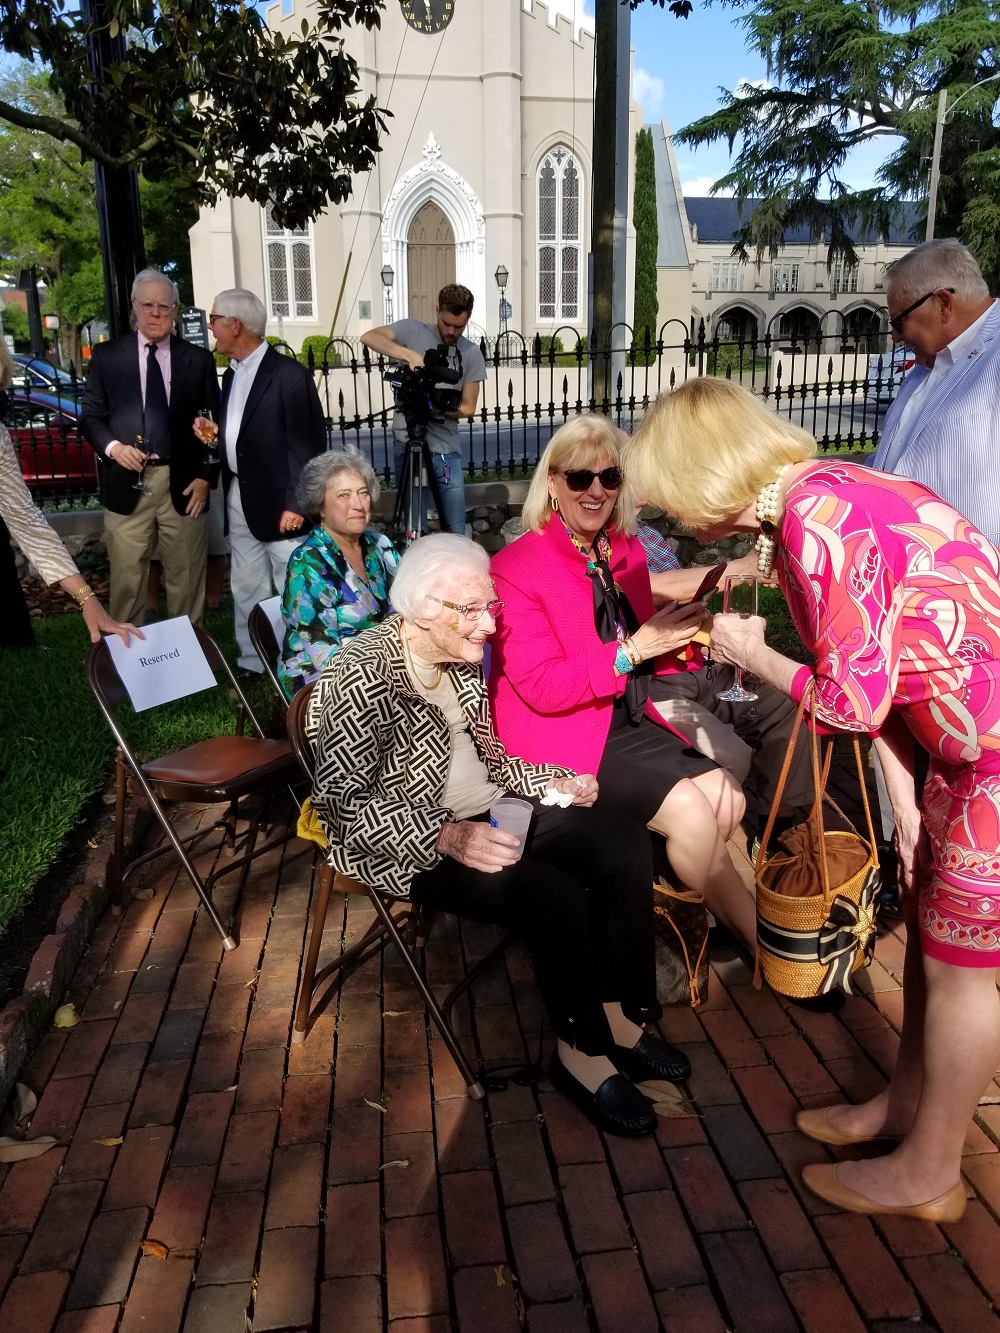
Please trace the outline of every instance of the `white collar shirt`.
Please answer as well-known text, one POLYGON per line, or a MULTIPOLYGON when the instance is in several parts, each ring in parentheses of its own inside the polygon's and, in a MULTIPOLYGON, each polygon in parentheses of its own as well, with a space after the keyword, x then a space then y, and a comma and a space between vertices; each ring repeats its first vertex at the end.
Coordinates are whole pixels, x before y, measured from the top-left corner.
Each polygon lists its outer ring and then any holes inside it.
POLYGON ((247 401, 257 372, 269 345, 266 341, 262 341, 258 348, 240 361, 230 361, 233 377, 227 400, 224 428, 227 460, 230 470, 234 474, 238 474, 236 448, 247 401))
POLYGON ((953 369, 965 356, 967 351, 978 337, 991 310, 992 304, 978 319, 936 354, 934 363, 929 372, 912 392, 903 407, 895 436, 894 452, 898 456, 900 449, 905 449, 911 432, 927 406, 953 369))

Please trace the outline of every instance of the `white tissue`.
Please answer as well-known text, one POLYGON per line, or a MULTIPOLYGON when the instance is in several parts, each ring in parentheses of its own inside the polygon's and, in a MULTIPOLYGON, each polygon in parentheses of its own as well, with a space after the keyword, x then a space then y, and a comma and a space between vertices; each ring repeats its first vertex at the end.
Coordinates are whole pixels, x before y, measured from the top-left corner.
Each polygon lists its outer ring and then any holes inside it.
POLYGON ((574 794, 561 792, 551 787, 546 790, 539 803, 543 806, 558 806, 562 808, 566 808, 570 806, 574 799, 574 794))

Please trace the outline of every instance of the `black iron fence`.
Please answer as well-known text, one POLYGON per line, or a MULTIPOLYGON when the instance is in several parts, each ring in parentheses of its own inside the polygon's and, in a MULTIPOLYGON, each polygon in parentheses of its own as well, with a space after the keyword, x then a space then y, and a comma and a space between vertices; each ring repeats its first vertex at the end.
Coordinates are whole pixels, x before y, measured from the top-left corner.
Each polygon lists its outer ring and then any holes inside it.
MULTIPOLYGON (((656 396, 695 376, 721 376, 743 385, 818 439, 822 450, 875 449, 882 420, 907 366, 900 349, 892 353, 887 332, 858 340, 842 334, 802 338, 707 339, 703 322, 694 337, 679 321, 670 321, 654 336, 647 330, 637 341, 629 328, 617 328, 605 348, 598 353, 572 328, 555 329, 551 335, 527 337, 513 331, 479 342, 488 368, 475 417, 459 425, 465 473, 469 480, 528 475, 555 429, 580 412, 602 412, 630 431, 656 396), (594 384, 610 384, 610 392, 595 393, 594 384)), ((360 450, 388 482, 393 472, 393 393, 384 376, 390 365, 352 338, 333 338, 317 351, 315 338, 300 358, 313 371, 325 413, 330 447, 360 450)), ((82 498, 96 493, 95 462, 77 429, 69 393, 56 405, 26 391, 16 395, 7 419, 29 485, 38 499, 82 498)), ((281 353, 297 355, 287 343, 276 343, 281 353)))

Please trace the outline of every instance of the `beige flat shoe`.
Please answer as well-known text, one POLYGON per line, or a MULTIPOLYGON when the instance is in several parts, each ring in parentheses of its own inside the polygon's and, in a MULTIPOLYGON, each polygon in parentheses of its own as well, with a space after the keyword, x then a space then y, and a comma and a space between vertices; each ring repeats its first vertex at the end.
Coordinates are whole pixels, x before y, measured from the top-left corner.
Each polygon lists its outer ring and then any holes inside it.
POLYGON ((802 1168, 802 1179, 807 1188, 818 1197, 845 1211, 868 1215, 895 1215, 911 1217, 935 1223, 954 1222, 963 1216, 967 1203, 964 1184, 960 1181, 942 1195, 926 1203, 915 1205, 890 1205, 877 1202, 841 1183, 837 1175, 838 1166, 833 1164, 812 1164, 802 1168))
POLYGON ((845 1104, 836 1104, 831 1107, 802 1109, 796 1114, 796 1127, 804 1134, 815 1141, 832 1146, 848 1146, 881 1140, 897 1140, 902 1136, 881 1134, 875 1135, 865 1135, 853 1134, 837 1129, 829 1120, 829 1111, 845 1104))

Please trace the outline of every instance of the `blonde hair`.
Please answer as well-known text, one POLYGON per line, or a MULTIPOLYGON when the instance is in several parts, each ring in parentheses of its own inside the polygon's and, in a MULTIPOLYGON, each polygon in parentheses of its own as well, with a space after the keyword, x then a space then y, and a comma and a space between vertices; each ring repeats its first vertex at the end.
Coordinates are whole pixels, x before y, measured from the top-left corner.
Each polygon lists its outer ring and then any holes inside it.
POLYGON ((625 457, 632 485, 647 501, 663 508, 695 530, 729 522, 753 503, 762 487, 774 480, 779 465, 799 463, 815 456, 818 448, 813 437, 778 414, 750 392, 725 380, 707 377, 692 380, 656 399, 633 436, 625 457))
POLYGON ((607 525, 625 533, 633 533, 635 526, 634 488, 630 485, 623 461, 627 436, 604 415, 584 414, 572 419, 557 430, 542 454, 530 485, 522 513, 524 529, 539 533, 545 528, 552 516, 547 478, 553 473, 592 468, 599 459, 606 457, 609 465, 619 467, 623 473, 623 481, 607 525))
POLYGON ((13 360, 5 338, 0 335, 0 391, 7 389, 11 385, 13 374, 13 360))

